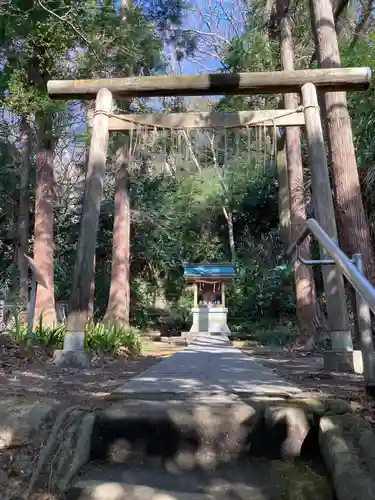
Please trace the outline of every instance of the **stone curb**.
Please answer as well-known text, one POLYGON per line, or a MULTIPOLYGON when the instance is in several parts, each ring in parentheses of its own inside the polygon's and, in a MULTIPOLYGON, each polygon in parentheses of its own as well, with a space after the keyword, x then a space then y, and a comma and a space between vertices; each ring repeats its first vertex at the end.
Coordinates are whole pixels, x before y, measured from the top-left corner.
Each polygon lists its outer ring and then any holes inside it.
POLYGON ((69 485, 72 479, 77 473, 89 460, 91 435, 95 417, 93 412, 89 409, 77 406, 73 406, 66 409, 59 414, 51 431, 45 445, 41 448, 38 460, 27 490, 27 495, 31 495, 35 491, 42 489, 46 491, 64 491, 69 485))
POLYGON ((0 402, 0 450, 27 445, 30 444, 36 448, 40 448, 47 437, 50 428, 61 405, 55 400, 28 400, 24 398, 15 397, 0 402))
POLYGON ((358 415, 348 414, 325 416, 321 418, 319 426, 319 444, 324 462, 331 475, 338 500, 375 500, 375 435, 369 423, 358 415))

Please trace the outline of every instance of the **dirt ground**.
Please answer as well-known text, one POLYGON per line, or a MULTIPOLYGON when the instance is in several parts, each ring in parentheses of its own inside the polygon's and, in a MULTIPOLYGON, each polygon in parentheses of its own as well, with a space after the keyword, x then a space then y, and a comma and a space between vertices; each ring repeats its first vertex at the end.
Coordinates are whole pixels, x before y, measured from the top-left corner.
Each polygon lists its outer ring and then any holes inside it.
MULTIPOLYGON (((92 368, 83 371, 67 370, 58 370, 53 364, 52 352, 48 352, 44 349, 17 346, 6 335, 0 334, 0 400, 5 401, 18 396, 21 401, 36 401, 40 402, 52 399, 61 403, 64 408, 75 405, 92 409, 103 407, 112 403, 108 397, 115 388, 121 385, 129 379, 182 348, 184 346, 149 340, 144 341, 144 354, 137 358, 126 357, 94 356, 92 368)), ((28 445, 0 449, 0 500, 20 500, 25 499, 24 493, 35 468, 39 451, 28 445)), ((44 494, 34 494, 31 500, 55 500, 54 495, 44 494)))
POLYGON ((364 417, 375 427, 375 399, 365 393, 362 375, 325 372, 323 368, 323 358, 317 354, 302 353, 294 350, 271 348, 257 347, 248 342, 234 342, 234 345, 283 377, 306 392, 310 393, 317 396, 324 396, 342 399, 348 401, 357 411, 361 411, 364 417))
POLYGON ((0 343, 0 399, 16 396, 24 396, 30 399, 52 398, 66 405, 78 404, 92 408, 98 407, 108 404, 107 398, 115 388, 123 384, 127 380, 180 349, 184 346, 164 342, 145 340, 143 355, 135 359, 125 356, 114 357, 106 356, 94 356, 92 368, 82 371, 71 369, 56 369, 52 361, 52 353, 38 348, 21 348, 1 334, 0 343))
MULTIPOLYGON (((83 371, 68 369, 58 370, 52 363, 52 352, 36 348, 21 348, 4 335, 0 335, 0 399, 18 396, 34 399, 51 398, 67 405, 79 404, 93 408, 108 404, 111 392, 130 378, 183 348, 183 344, 174 342, 145 340, 143 354, 139 358, 100 356, 94 356, 92 368, 83 371)), ((323 371, 322 358, 318 355, 310 355, 285 349, 257 347, 253 343, 236 341, 233 344, 294 384, 309 392, 344 399, 355 404, 361 404, 373 412, 375 400, 365 394, 362 375, 327 373, 323 371)))

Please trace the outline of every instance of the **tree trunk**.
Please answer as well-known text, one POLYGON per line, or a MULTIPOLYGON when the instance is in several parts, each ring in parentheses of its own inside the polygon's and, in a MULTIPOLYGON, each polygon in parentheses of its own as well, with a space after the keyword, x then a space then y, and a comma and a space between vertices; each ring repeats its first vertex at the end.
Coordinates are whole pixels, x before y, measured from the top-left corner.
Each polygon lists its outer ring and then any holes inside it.
POLYGON ((28 253, 29 229, 29 192, 31 151, 32 147, 32 129, 27 120, 23 118, 21 122, 20 153, 20 187, 19 206, 18 229, 18 241, 19 245, 17 254, 19 274, 19 295, 22 305, 26 308, 28 301, 28 264, 23 255, 28 253))
POLYGON ((111 281, 109 299, 105 319, 111 322, 115 322, 123 326, 129 325, 130 305, 130 230, 131 220, 130 201, 128 187, 128 178, 129 158, 127 158, 125 148, 119 148, 116 153, 117 173, 115 199, 115 208, 113 234, 112 259, 111 281))
MULTIPOLYGON (((350 117, 348 112, 346 94, 345 92, 326 92, 325 97, 325 110, 328 127, 329 145, 334 186, 334 194, 340 246, 348 256, 360 252, 364 257, 367 277, 373 284, 375 280, 375 270, 373 249, 371 243, 369 229, 364 209, 362 198, 353 142, 350 117)), ((317 44, 318 60, 322 68, 336 68, 341 66, 337 37, 335 29, 331 0, 310 0, 313 17, 312 24, 317 44)))
POLYGON ((278 208, 279 214, 280 234, 285 253, 292 242, 291 241, 291 223, 290 200, 289 180, 286 153, 286 141, 280 135, 277 139, 277 157, 276 162, 279 186, 278 195, 278 208))
POLYGON ((231 261, 234 262, 236 261, 236 254, 234 236, 233 217, 233 213, 224 206, 223 207, 223 212, 225 217, 227 221, 228 229, 228 235, 229 245, 231 256, 231 261))
MULTIPOLYGON (((300 132, 299 127, 287 127, 286 132, 286 144, 291 210, 291 236, 292 242, 297 238, 306 222, 306 204, 304 194, 304 187, 300 132)), ((308 348, 313 348, 315 336, 316 290, 312 268, 303 264, 298 259, 294 263, 294 269, 296 300, 296 310, 301 342, 308 348)), ((283 70, 294 70, 294 54, 293 39, 290 19, 287 12, 289 2, 285 0, 280 0, 278 7, 281 16, 280 21, 280 51, 283 70)), ((298 94, 284 94, 284 108, 297 108, 299 104, 298 94)), ((307 238, 300 246, 301 256, 307 259, 311 258, 310 243, 307 238)))
POLYGON ((39 271, 43 276, 48 288, 38 287, 34 322, 37 327, 39 323, 41 315, 44 326, 51 326, 57 322, 56 318, 53 277, 54 271, 53 252, 54 254, 54 199, 55 195, 54 190, 54 142, 50 135, 52 126, 49 118, 41 115, 37 116, 38 136, 38 148, 36 158, 36 182, 35 205, 34 248, 34 260, 39 271))

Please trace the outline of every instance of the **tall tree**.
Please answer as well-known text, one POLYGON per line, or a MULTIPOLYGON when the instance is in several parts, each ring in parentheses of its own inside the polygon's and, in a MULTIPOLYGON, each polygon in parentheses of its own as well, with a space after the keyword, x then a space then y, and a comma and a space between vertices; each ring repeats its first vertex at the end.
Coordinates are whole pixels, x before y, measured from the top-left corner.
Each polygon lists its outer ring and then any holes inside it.
POLYGON ((24 255, 28 253, 29 233, 29 215, 30 211, 29 202, 29 191, 30 175, 31 159, 33 140, 32 134, 33 134, 32 128, 29 122, 26 118, 22 118, 20 128, 20 177, 19 192, 20 190, 19 203, 18 230, 18 241, 19 245, 18 250, 19 287, 19 294, 22 304, 26 306, 28 299, 28 265, 24 255))
POLYGON ((108 304, 105 317, 109 321, 117 323, 124 326, 129 324, 130 306, 130 239, 131 217, 130 197, 128 186, 128 174, 129 162, 131 161, 129 153, 126 149, 126 145, 117 149, 116 154, 116 165, 117 169, 116 176, 115 199, 113 234, 111 276, 111 280, 108 304))
POLYGON ((53 271, 54 273, 54 203, 55 197, 54 174, 54 154, 55 140, 51 137, 52 129, 52 125, 50 120, 39 113, 37 114, 38 132, 38 139, 36 161, 36 182, 35 205, 34 244, 34 260, 37 268, 44 278, 47 288, 43 287, 38 287, 37 292, 35 315, 35 322, 37 326, 41 318, 44 325, 52 325, 57 322, 55 305, 53 271))
MULTIPOLYGON (((286 147, 289 182, 291 210, 291 233, 292 241, 296 240, 306 223, 306 205, 304 193, 304 183, 300 131, 299 127, 286 127, 286 147)), ((301 342, 309 348, 313 348, 315 337, 315 328, 316 294, 314 278, 312 268, 303 264, 297 259, 294 263, 294 272, 296 296, 296 310, 301 342)), ((283 70, 294 70, 294 49, 291 20, 289 16, 289 0, 278 0, 276 10, 279 21, 280 39, 280 52, 283 70)), ((288 109, 298 108, 299 103, 298 94, 284 94, 284 107, 288 109)), ((305 259, 311 259, 310 244, 307 238, 301 246, 300 250, 305 259)))
MULTIPOLYGON (((129 187, 128 188, 130 173, 131 151, 126 151, 127 147, 122 140, 115 154, 116 177, 115 200, 111 272, 111 279, 109 299, 105 316, 107 320, 124 325, 129 324, 130 306, 130 245, 131 213, 129 187)), ((191 37, 187 36, 181 28, 181 19, 184 6, 179 0, 174 0, 173 2, 163 3, 146 2, 144 12, 152 20, 158 33, 166 44, 173 47, 178 59, 182 57, 185 52, 189 52, 193 47, 191 37)), ((120 12, 121 22, 125 26, 128 18, 131 14, 133 6, 131 0, 120 0, 120 12)), ((148 73, 152 70, 151 66, 135 64, 129 67, 128 73, 135 74, 141 69, 143 74, 148 73)), ((129 108, 130 102, 119 101, 123 108, 129 108)), ((124 77, 124 70, 119 68, 120 75, 124 77)), ((132 148, 131 141, 128 146, 132 148)))
MULTIPOLYGON (((54 271, 53 261, 54 189, 53 173, 55 140, 52 131, 53 119, 53 111, 57 109, 46 97, 46 82, 53 76, 60 76, 68 69, 64 59, 68 52, 76 48, 78 39, 82 41, 78 30, 74 28, 67 29, 66 21, 61 16, 54 13, 40 0, 31 4, 22 0, 17 0, 9 5, 7 16, 0 17, 0 36, 4 57, 1 72, 1 80, 8 90, 4 97, 4 104, 26 120, 31 116, 35 116, 37 149, 36 162, 35 223, 34 234, 34 258, 48 285, 47 289, 39 288, 37 298, 35 320, 42 314, 44 323, 53 324, 56 320, 54 301, 53 277, 54 271)), ((72 7, 71 2, 55 1, 53 7, 61 12, 72 7)), ((22 271, 22 295, 26 295, 25 267, 22 271)), ((77 19, 82 12, 79 6, 74 5, 77 19)), ((25 190, 23 188, 22 205, 26 202, 25 190)), ((22 235, 22 247, 26 248, 25 237, 22 235)))
MULTIPOLYGON (((329 147, 334 187, 334 194, 340 243, 344 251, 349 255, 361 251, 365 261, 367 277, 374 283, 375 277, 375 269, 374 256, 367 219, 364 209, 355 154, 351 124, 345 92, 329 92, 324 94, 325 110, 329 140, 329 147)), ((312 25, 315 39, 319 65, 323 68, 340 67, 341 62, 332 6, 330 0, 310 0, 310 4, 312 16, 312 25)))
MULTIPOLYGON (((115 187, 114 220, 113 231, 111 273, 111 279, 108 303, 105 317, 107 321, 125 326, 129 324, 130 308, 130 239, 131 217, 130 196, 128 186, 130 156, 124 144, 118 145, 115 155, 116 178, 115 187)), ((130 0, 120 0, 120 14, 122 23, 126 23, 127 15, 131 6, 130 0)), ((124 103, 128 107, 130 103, 124 103)))

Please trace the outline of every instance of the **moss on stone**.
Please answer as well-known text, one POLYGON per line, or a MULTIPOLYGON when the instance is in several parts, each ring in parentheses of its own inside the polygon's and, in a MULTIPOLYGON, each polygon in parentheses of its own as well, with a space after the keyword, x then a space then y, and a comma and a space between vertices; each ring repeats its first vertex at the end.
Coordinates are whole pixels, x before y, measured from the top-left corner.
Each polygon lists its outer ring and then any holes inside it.
POLYGON ((308 463, 297 462, 291 463, 280 461, 272 461, 273 472, 277 475, 277 480, 279 483, 279 488, 280 500, 334 500, 334 495, 333 486, 328 476, 325 471, 323 466, 319 467, 308 463))

